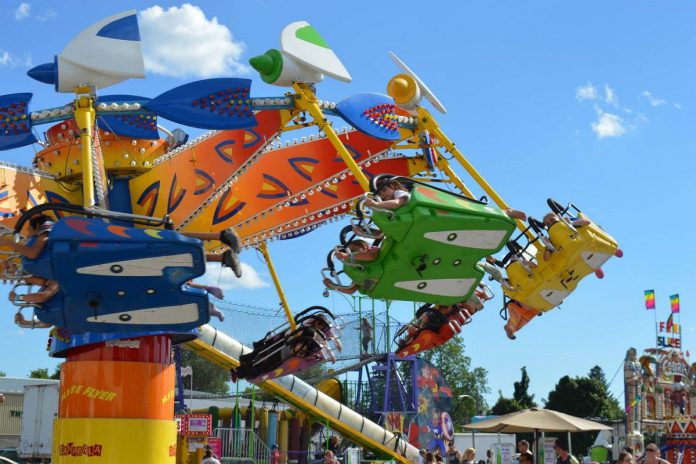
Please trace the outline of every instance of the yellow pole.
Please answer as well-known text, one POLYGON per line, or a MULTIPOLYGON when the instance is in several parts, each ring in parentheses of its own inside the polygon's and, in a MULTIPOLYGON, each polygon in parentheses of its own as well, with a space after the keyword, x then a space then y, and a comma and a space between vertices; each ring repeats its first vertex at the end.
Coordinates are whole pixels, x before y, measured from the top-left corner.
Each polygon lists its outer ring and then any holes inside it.
POLYGON ((327 137, 347 166, 351 171, 365 192, 371 191, 369 180, 362 171, 344 145, 321 110, 317 102, 316 96, 311 89, 308 84, 300 83, 294 83, 293 87, 297 93, 295 100, 296 107, 302 110, 308 111, 321 131, 325 133, 327 137))
MULTIPOLYGON (((445 134, 441 129, 435 120, 425 108, 419 107, 417 111, 418 119, 418 124, 429 131, 438 141, 439 145, 443 147, 452 154, 455 158, 481 187, 490 198, 503 210, 511 208, 497 193, 460 152, 455 145, 445 134)), ((519 230, 524 232, 527 227, 524 222, 518 219, 515 220, 519 230)), ((527 231, 526 234, 529 239, 535 238, 531 232, 527 231)), ((448 164, 444 158, 440 158, 443 164, 448 164)))
POLYGON ((438 160, 437 167, 441 170, 448 176, 449 180, 455 184, 463 193, 471 198, 475 198, 473 194, 466 186, 453 170, 447 161, 442 156, 438 156, 438 160))
POLYGON ((91 207, 95 205, 94 194, 94 186, 92 156, 92 132, 94 127, 95 113, 90 96, 84 94, 89 92, 89 88, 78 88, 75 103, 75 110, 74 117, 80 130, 81 156, 83 187, 83 202, 85 207, 91 207))
POLYGON ((266 242, 261 242, 257 248, 262 254, 269 270, 277 292, 281 300, 281 303, 283 307, 288 321, 292 330, 295 330, 296 324, 278 277, 268 251, 266 242))

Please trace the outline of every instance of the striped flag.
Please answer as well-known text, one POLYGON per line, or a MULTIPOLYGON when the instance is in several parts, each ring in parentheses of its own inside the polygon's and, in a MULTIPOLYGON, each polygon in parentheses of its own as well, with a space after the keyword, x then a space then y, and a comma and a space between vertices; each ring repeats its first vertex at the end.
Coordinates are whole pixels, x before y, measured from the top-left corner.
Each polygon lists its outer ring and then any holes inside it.
POLYGON ((655 294, 654 290, 646 290, 644 291, 645 297, 645 306, 646 310, 654 310, 655 308, 655 294))
POLYGON ((680 306, 679 295, 675 294, 670 296, 671 311, 674 315, 674 313, 679 313, 680 311, 680 306))

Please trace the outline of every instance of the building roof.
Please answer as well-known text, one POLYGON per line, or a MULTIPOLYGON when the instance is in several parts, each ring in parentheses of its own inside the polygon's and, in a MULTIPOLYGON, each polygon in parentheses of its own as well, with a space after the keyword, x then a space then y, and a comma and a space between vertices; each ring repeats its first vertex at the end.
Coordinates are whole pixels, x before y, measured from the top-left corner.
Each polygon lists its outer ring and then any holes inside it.
POLYGON ((23 378, 0 377, 0 393, 11 394, 23 394, 25 385, 59 384, 58 380, 43 379, 23 378))

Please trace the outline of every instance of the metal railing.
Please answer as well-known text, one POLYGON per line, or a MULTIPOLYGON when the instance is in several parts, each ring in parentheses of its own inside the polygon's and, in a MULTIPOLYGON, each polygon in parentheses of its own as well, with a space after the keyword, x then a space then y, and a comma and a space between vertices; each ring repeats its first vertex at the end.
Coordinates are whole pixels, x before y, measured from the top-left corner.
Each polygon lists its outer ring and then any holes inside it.
POLYGON ((241 428, 217 428, 213 430, 213 436, 221 439, 222 444, 221 459, 228 459, 252 461, 258 464, 268 464, 270 461, 270 449, 253 430, 241 428))

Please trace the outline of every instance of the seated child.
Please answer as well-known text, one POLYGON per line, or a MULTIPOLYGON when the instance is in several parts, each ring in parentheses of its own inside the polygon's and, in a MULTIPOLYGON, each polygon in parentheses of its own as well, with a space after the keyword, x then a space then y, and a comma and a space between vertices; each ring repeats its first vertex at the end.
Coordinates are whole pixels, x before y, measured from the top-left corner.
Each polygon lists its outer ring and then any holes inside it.
MULTIPOLYGON (((31 260, 37 259, 41 254, 48 242, 50 232, 54 224, 50 217, 46 215, 40 214, 31 217, 28 222, 28 231, 26 239, 18 243, 11 239, 0 237, 0 246, 5 246, 20 254, 24 259, 31 260)), ((38 292, 30 294, 17 296, 14 292, 10 292, 10 301, 23 302, 38 305, 44 303, 54 296, 60 290, 56 281, 43 278, 39 276, 30 276, 23 279, 26 283, 33 285, 38 285, 40 288, 38 292)))
POLYGON ((405 204, 410 198, 410 194, 402 184, 397 179, 387 179, 379 186, 377 191, 378 199, 368 198, 365 201, 365 205, 369 207, 376 207, 384 209, 397 209, 405 204))

